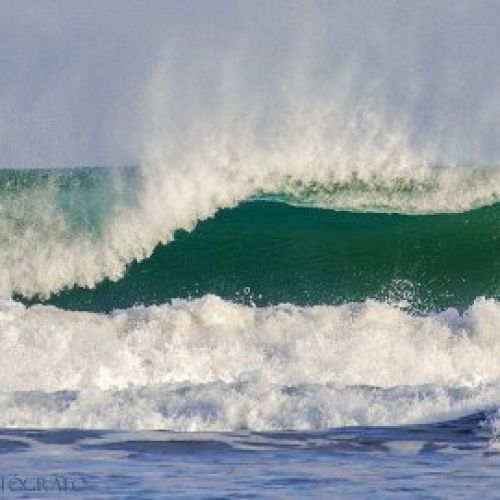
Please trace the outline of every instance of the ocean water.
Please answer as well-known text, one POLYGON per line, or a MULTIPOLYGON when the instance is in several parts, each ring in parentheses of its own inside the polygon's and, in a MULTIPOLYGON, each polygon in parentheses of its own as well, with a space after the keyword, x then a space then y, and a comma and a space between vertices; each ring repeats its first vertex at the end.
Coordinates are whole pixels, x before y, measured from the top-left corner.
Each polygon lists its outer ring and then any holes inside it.
POLYGON ((351 427, 323 432, 283 432, 263 433, 244 431, 225 433, 176 433, 161 431, 128 432, 84 430, 3 430, 1 439, 2 491, 5 495, 41 498, 225 498, 342 497, 366 497, 372 495, 382 498, 470 498, 471 489, 485 497, 494 497, 499 483, 498 475, 499 455, 489 444, 489 433, 482 428, 485 414, 474 414, 460 420, 443 423, 394 427, 351 427))
POLYGON ((360 0, 98 1, 3 1, 0 11, 0 498, 367 498, 498 498, 500 449, 500 119, 500 2, 493 0, 452 0, 409 2, 360 0))
POLYGON ((195 498, 312 496, 469 497, 471 492, 492 497, 500 484, 498 442, 500 378, 500 176, 496 167, 423 166, 406 172, 332 177, 331 173, 316 180, 291 170, 258 179, 223 169, 202 177, 153 176, 148 167, 0 170, 0 288, 3 298, 0 303, 0 450, 2 494, 40 498, 71 493, 78 498, 195 498), (231 175, 225 191, 211 189, 210 184, 231 175))

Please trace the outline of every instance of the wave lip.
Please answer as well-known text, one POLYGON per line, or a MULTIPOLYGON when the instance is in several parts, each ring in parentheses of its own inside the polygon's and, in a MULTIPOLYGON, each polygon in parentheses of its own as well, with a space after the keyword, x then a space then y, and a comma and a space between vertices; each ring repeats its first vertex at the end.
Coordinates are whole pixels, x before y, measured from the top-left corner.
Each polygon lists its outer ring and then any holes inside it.
POLYGON ((361 212, 384 212, 408 214, 427 214, 464 212, 497 203, 500 199, 500 169, 484 166, 452 167, 436 166, 431 168, 399 175, 395 172, 387 176, 379 173, 358 174, 356 170, 348 178, 327 178, 320 181, 304 179, 287 179, 283 184, 282 191, 277 193, 263 193, 257 198, 274 200, 304 206, 361 212))
POLYGON ((316 430, 349 425, 396 425, 449 419, 497 404, 500 385, 500 305, 495 300, 479 299, 462 315, 453 309, 420 318, 390 305, 373 301, 349 305, 302 307, 284 305, 256 309, 228 302, 211 295, 192 301, 178 300, 161 306, 139 307, 107 315, 70 312, 46 306, 25 307, 13 301, 1 304, 0 323, 3 339, 0 349, 3 360, 0 423, 2 427, 64 427, 220 431, 240 429, 265 430, 301 429, 316 430))

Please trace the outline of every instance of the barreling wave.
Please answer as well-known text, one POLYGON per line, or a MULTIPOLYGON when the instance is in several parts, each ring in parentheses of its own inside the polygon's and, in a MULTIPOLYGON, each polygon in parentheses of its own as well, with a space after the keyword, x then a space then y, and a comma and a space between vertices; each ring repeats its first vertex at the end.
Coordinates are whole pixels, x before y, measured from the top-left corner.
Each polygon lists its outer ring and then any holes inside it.
POLYGON ((117 283, 106 280, 90 289, 75 287, 53 295, 48 303, 67 309, 105 312, 140 304, 161 304, 180 297, 198 297, 212 293, 228 300, 261 306, 283 303, 302 305, 356 302, 370 298, 401 304, 415 311, 440 310, 449 306, 466 308, 479 296, 500 298, 500 203, 462 213, 423 215, 412 215, 324 210, 255 199, 220 211, 213 218, 199 223, 193 232, 177 232, 173 242, 157 246, 149 258, 129 265, 124 276, 117 283))
POLYGON ((149 257, 156 246, 171 241, 179 229, 192 230, 199 221, 211 217, 221 208, 232 207, 249 198, 271 199, 294 204, 355 211, 394 212, 412 214, 444 212, 462 212, 499 201, 500 169, 493 167, 434 167, 406 168, 406 177, 399 171, 389 170, 382 175, 368 169, 362 172, 340 173, 327 167, 311 169, 306 165, 275 166, 252 168, 238 158, 218 157, 214 166, 208 154, 203 156, 205 163, 195 162, 196 168, 180 167, 163 170, 151 165, 140 168, 115 169, 21 170, 0 172, 0 294, 48 297, 52 293, 75 286, 91 288, 106 278, 116 281, 122 277, 130 263, 149 257))

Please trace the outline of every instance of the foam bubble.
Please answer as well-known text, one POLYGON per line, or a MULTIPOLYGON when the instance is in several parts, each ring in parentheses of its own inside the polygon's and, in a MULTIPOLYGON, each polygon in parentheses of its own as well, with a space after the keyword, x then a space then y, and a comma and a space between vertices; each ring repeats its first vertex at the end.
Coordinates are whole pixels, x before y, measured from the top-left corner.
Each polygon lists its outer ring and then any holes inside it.
POLYGON ((421 317, 377 301, 338 306, 297 307, 290 304, 256 309, 235 304, 210 295, 194 301, 176 300, 170 304, 117 311, 109 315, 69 312, 46 306, 25 307, 17 302, 3 302, 0 308, 2 383, 0 399, 0 426, 14 426, 197 430, 272 429, 323 429, 336 426, 402 424, 450 418, 497 403, 500 380, 500 305, 495 300, 479 299, 462 315, 451 309, 440 314, 421 317))

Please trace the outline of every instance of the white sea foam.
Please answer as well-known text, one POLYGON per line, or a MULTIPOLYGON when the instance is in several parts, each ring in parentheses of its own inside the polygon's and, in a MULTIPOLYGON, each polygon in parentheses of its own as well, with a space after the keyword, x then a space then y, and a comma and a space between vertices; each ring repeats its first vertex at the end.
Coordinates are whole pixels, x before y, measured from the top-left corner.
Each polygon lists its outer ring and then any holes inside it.
POLYGON ((9 300, 0 307, 0 355, 2 359, 0 398, 0 426, 199 430, 268 429, 323 429, 336 426, 402 424, 451 418, 497 404, 500 385, 500 304, 493 300, 479 299, 461 315, 454 309, 421 318, 389 305, 372 301, 352 305, 303 307, 288 305, 253 309, 210 296, 191 301, 175 300, 170 304, 117 311, 109 315, 65 311, 46 306, 27 307, 9 300))

